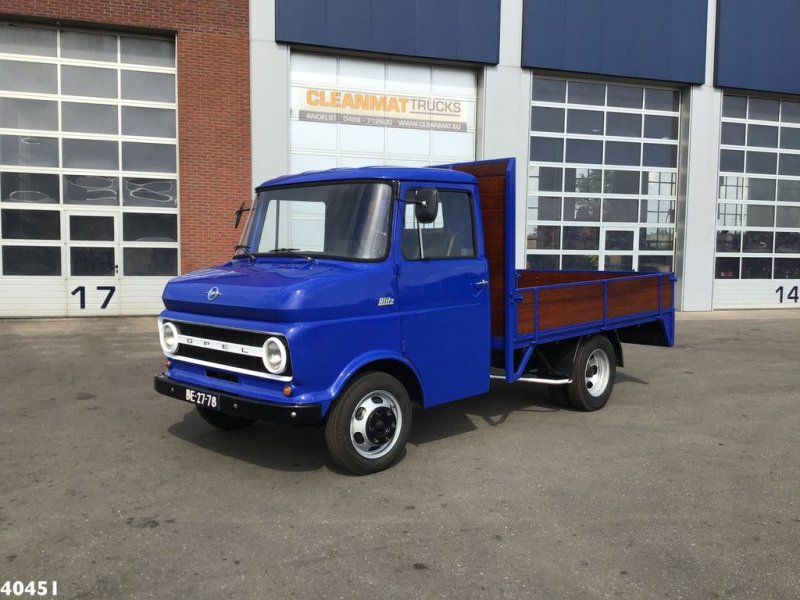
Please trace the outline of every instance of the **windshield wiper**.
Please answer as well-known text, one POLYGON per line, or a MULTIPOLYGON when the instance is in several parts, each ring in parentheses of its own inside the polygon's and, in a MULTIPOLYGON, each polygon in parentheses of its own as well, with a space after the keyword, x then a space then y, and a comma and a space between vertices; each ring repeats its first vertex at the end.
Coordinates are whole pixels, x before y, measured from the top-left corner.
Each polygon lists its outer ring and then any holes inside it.
POLYGON ((275 248, 266 252, 265 254, 282 253, 293 253, 298 252, 301 250, 297 248, 275 248))
POLYGON ((255 260, 256 255, 252 253, 247 245, 238 244, 234 247, 234 251, 243 250, 243 254, 234 254, 233 259, 244 257, 245 256, 251 260, 255 260))

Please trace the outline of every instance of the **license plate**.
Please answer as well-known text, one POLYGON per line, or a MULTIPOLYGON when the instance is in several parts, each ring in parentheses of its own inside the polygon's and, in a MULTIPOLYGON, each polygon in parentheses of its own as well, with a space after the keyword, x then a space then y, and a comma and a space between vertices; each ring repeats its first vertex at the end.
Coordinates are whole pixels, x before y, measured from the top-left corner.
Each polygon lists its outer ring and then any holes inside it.
POLYGON ((189 389, 185 389, 185 397, 186 401, 205 407, 217 410, 219 410, 219 399, 217 395, 189 389))

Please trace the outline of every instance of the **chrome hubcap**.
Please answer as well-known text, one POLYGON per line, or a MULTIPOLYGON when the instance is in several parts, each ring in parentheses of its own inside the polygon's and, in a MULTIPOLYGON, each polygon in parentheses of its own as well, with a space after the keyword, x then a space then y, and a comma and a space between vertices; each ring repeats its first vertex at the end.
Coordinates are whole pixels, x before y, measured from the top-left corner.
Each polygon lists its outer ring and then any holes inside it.
POLYGON ((395 446, 402 423, 402 415, 396 398, 388 392, 382 390, 370 393, 360 400, 352 414, 350 426, 350 434, 351 442, 356 451, 365 458, 376 459, 385 455, 395 446))
POLYGON ((602 349, 596 349, 590 355, 586 363, 585 382, 586 390, 594 397, 598 397, 603 394, 608 384, 610 376, 610 361, 608 356, 602 349))

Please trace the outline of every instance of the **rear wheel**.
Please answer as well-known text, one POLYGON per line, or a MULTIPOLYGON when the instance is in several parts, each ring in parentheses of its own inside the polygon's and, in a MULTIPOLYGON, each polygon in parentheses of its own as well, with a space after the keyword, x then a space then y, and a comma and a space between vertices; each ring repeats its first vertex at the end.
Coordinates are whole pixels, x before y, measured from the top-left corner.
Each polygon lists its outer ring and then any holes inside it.
POLYGON ((330 454, 338 466, 353 473, 362 475, 384 470, 396 462, 405 446, 411 426, 411 412, 409 396, 405 388, 396 378, 384 373, 372 372, 360 376, 345 389, 331 409, 325 427, 325 438, 330 454))
POLYGON ((573 367, 572 376, 572 383, 560 387, 569 403, 577 410, 592 411, 602 408, 608 400, 613 390, 616 370, 616 358, 613 346, 606 336, 597 335, 589 338, 579 347, 573 367))
POLYGON ((236 430, 248 427, 255 423, 255 420, 247 418, 230 415, 201 406, 196 406, 201 417, 209 424, 219 429, 226 430, 236 430))

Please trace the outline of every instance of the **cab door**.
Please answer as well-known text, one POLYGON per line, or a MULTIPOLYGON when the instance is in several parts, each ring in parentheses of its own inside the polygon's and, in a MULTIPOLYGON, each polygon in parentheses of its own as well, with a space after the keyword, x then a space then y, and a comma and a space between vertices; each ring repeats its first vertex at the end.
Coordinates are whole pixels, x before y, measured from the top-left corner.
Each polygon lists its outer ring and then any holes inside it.
POLYGON ((486 392, 489 385, 490 353, 490 319, 488 267, 480 237, 477 233, 476 207, 469 188, 448 187, 438 189, 439 205, 435 221, 428 224, 419 223, 415 217, 415 204, 404 200, 414 198, 415 190, 432 185, 407 183, 402 186, 394 238, 398 285, 398 298, 402 328, 404 353, 415 366, 421 376, 426 407, 486 392))

